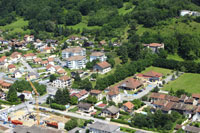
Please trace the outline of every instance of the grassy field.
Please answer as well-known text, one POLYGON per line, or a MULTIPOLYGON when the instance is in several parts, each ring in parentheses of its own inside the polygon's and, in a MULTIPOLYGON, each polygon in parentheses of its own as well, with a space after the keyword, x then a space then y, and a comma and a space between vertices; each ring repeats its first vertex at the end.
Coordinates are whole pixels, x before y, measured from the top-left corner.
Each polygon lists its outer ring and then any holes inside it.
POLYGON ((17 21, 14 22, 10 24, 4 26, 0 26, 0 29, 5 31, 6 30, 10 30, 10 33, 19 33, 19 32, 23 33, 27 33, 27 35, 30 31, 31 30, 24 31, 23 28, 24 26, 28 26, 28 21, 26 21, 22 18, 17 18, 17 21))
POLYGON ((183 22, 183 18, 175 18, 171 19, 161 22, 163 24, 160 26, 155 26, 151 28, 146 28, 142 26, 144 25, 140 25, 136 28, 138 29, 137 34, 141 35, 146 31, 150 32, 151 33, 157 33, 159 32, 161 34, 166 35, 175 33, 175 30, 177 33, 177 31, 181 33, 190 33, 198 35, 200 35, 200 23, 198 23, 194 21, 188 22, 190 23, 185 23, 183 22))
POLYGON ((77 24, 72 26, 67 26, 70 28, 77 29, 75 30, 80 29, 81 32, 83 28, 90 29, 100 28, 100 26, 87 26, 88 22, 88 16, 82 16, 82 22, 81 22, 77 24))
POLYGON ((169 54, 167 58, 168 59, 170 59, 178 61, 183 61, 185 60, 178 55, 176 53, 175 55, 171 55, 169 54))
POLYGON ((151 71, 154 71, 160 73, 162 73, 165 77, 167 74, 171 74, 172 70, 163 68, 155 67, 152 66, 147 68, 143 71, 141 72, 144 73, 151 71))
POLYGON ((174 81, 172 81, 167 84, 163 87, 163 90, 168 90, 168 92, 171 88, 175 91, 179 89, 183 89, 188 92, 193 93, 200 93, 200 74, 184 73, 186 74, 184 74, 174 81))

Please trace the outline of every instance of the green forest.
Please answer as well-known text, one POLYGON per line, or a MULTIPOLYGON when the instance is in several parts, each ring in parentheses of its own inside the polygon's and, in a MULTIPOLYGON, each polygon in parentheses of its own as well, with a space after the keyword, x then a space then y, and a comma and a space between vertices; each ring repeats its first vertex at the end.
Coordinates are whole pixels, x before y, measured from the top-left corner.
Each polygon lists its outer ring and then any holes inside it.
MULTIPOLYGON (((140 49, 138 44, 155 42, 160 43, 164 43, 166 51, 170 54, 176 54, 186 60, 198 60, 200 56, 200 31, 198 30, 200 27, 200 17, 188 17, 190 16, 180 17, 180 10, 200 11, 200 0, 150 0, 146 1, 136 0, 64 0, 15 0, 0 0, 0 28, 4 31, 11 31, 9 32, 3 32, 4 37, 8 39, 21 37, 25 34, 29 33, 34 35, 40 39, 54 38, 60 40, 62 40, 71 35, 77 35, 90 36, 96 42, 103 40, 114 42, 124 42, 123 50, 128 52, 128 57, 135 58, 137 59, 139 55, 131 52, 131 50, 140 49)), ((127 58, 122 60, 126 63, 127 58)), ((126 54, 121 57, 124 58, 126 54)))

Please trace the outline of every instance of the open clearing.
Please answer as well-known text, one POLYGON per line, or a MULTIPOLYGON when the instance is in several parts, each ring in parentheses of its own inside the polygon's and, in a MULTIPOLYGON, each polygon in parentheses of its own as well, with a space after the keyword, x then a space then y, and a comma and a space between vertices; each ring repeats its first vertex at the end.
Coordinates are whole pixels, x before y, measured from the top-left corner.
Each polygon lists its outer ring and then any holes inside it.
POLYGON ((184 73, 186 74, 181 75, 179 78, 174 81, 172 81, 165 85, 162 89, 164 90, 168 90, 168 92, 171 88, 175 91, 176 91, 180 89, 183 89, 188 92, 191 93, 200 93, 200 74, 184 73))

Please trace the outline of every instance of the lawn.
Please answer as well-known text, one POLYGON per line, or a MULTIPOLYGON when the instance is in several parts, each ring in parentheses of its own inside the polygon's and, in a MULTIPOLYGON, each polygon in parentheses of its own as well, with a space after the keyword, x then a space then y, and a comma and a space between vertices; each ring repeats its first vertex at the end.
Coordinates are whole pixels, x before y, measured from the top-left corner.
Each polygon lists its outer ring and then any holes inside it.
POLYGON ((141 72, 144 73, 151 71, 154 71, 160 73, 161 73, 165 76, 168 76, 166 75, 171 74, 172 70, 163 68, 155 67, 152 66, 147 68, 143 71, 141 72))
POLYGON ((168 59, 170 59, 178 61, 183 61, 185 60, 178 55, 177 54, 173 55, 169 54, 167 58, 168 59))
POLYGON ((13 22, 10 24, 8 24, 4 26, 0 26, 0 29, 5 30, 11 30, 11 33, 22 32, 26 34, 27 34, 31 31, 30 30, 24 31, 23 28, 24 26, 28 26, 28 21, 26 21, 22 18, 17 18, 17 21, 13 22))
POLYGON ((162 89, 164 90, 168 90, 168 92, 171 88, 175 91, 179 89, 183 89, 188 92, 191 93, 200 93, 200 74, 184 73, 186 74, 184 74, 174 81, 172 81, 165 85, 162 89))

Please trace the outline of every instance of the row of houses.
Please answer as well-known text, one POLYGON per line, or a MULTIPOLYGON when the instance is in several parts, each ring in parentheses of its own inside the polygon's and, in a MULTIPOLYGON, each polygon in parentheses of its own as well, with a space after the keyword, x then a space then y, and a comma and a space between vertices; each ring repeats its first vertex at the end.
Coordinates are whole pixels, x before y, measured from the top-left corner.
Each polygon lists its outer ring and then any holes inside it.
MULTIPOLYGON (((198 114, 200 113, 200 94, 193 94, 192 97, 189 97, 185 95, 181 95, 181 97, 179 98, 174 96, 166 95, 168 94, 156 93, 152 93, 150 96, 150 100, 152 104, 153 104, 155 108, 161 109, 164 113, 171 113, 171 111, 176 111, 189 117, 190 118, 194 116, 196 113, 196 116, 200 116, 198 114)), ((200 120, 200 117, 199 118, 195 118, 200 120)))

